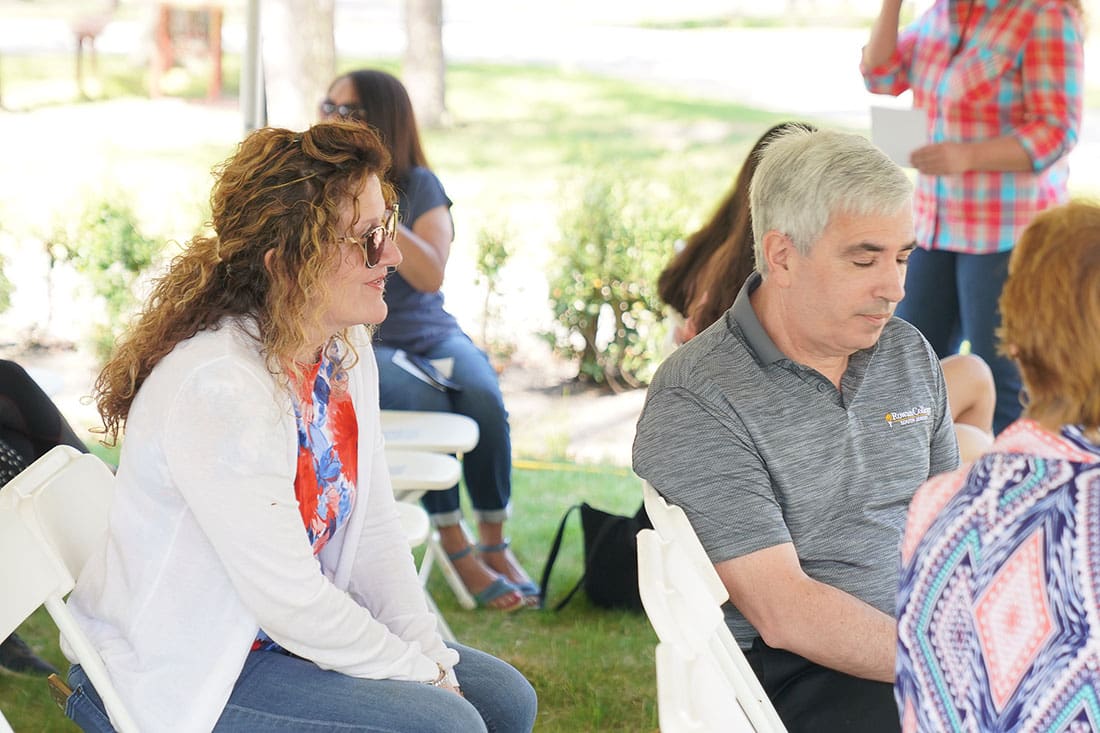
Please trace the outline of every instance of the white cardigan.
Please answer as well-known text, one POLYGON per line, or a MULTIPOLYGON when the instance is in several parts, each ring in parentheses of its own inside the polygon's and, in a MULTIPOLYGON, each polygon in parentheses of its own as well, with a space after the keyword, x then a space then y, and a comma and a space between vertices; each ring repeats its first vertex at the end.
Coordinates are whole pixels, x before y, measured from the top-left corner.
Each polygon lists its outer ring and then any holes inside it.
POLYGON ((458 662, 458 653, 444 646, 426 602, 395 507, 379 423, 377 368, 365 328, 357 327, 351 334, 360 358, 349 374, 349 386, 359 425, 358 494, 350 519, 322 550, 322 559, 331 572, 322 575, 307 538, 294 491, 297 449, 296 423, 288 394, 270 373, 255 341, 238 322, 228 321, 217 331, 205 331, 178 345, 154 369, 140 389, 128 416, 107 545, 87 563, 69 603, 102 656, 110 676, 142 731, 210 731, 220 716, 260 627, 282 647, 323 667, 357 677, 428 681, 438 676, 437 661, 448 669, 458 662))

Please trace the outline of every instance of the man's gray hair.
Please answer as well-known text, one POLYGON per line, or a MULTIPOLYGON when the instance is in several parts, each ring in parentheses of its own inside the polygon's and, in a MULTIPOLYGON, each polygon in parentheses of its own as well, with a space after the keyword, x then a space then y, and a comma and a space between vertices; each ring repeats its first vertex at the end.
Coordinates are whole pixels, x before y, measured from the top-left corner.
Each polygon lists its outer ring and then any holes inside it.
POLYGON ((801 254, 808 255, 814 243, 820 238, 834 214, 842 213, 857 216, 892 216, 912 205, 912 185, 905 172, 868 140, 859 135, 826 130, 811 131, 800 128, 793 128, 775 137, 763 151, 750 188, 756 269, 766 275, 762 244, 765 232, 776 230, 787 235, 801 254))

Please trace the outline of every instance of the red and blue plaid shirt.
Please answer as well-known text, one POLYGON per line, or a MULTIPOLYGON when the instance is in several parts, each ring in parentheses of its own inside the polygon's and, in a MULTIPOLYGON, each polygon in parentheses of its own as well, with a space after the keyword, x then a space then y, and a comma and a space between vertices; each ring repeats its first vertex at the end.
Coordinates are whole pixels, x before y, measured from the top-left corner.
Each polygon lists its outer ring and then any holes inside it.
POLYGON ((1083 43, 1081 18, 1075 8, 1062 0, 971 0, 971 4, 949 0, 940 0, 900 34, 895 55, 879 68, 861 68, 869 92, 896 95, 912 88, 915 107, 927 110, 930 142, 967 142, 1012 135, 1023 145, 1032 162, 1031 172, 974 171, 952 176, 918 175, 914 209, 918 242, 927 248, 979 254, 1009 251, 1035 214, 1067 199, 1068 153, 1078 140, 1082 114, 1083 78, 1083 43))

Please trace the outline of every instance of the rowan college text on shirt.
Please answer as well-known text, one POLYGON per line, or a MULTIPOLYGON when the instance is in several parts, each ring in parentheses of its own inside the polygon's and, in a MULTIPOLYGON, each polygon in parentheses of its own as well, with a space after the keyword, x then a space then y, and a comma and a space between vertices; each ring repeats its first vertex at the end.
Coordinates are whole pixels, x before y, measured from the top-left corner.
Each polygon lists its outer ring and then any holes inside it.
POLYGON ((927 406, 918 406, 911 409, 898 411, 894 411, 886 413, 885 418, 887 424, 892 427, 896 425, 901 426, 924 422, 930 420, 932 412, 931 408, 927 406))

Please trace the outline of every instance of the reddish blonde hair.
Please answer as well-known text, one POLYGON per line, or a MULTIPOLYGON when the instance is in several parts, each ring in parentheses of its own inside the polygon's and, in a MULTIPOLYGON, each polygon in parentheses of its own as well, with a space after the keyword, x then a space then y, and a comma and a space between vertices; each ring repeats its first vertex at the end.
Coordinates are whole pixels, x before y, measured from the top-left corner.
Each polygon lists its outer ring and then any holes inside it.
POLYGON ((1050 425, 1082 425, 1092 430, 1100 426, 1100 205, 1078 200, 1040 213, 1025 230, 1011 255, 1008 278, 999 301, 1003 324, 999 331, 1001 352, 1019 364, 1028 397, 1026 415, 1050 425))
POLYGON ((237 316, 252 320, 271 373, 279 373, 309 341, 309 334, 315 330, 328 297, 327 280, 340 252, 333 242, 348 232, 341 230, 341 207, 353 203, 369 175, 379 177, 387 203, 395 199, 393 189, 384 182, 391 156, 375 132, 360 123, 337 121, 318 124, 303 132, 272 128, 257 129, 239 144, 236 154, 217 169, 217 180, 211 195, 213 236, 197 235, 153 285, 152 294, 137 320, 120 341, 95 383, 95 397, 108 443, 114 441, 125 422, 134 397, 152 370, 177 344, 203 330, 217 328, 225 317, 237 316), (264 257, 269 250, 274 253, 269 266, 264 257))

